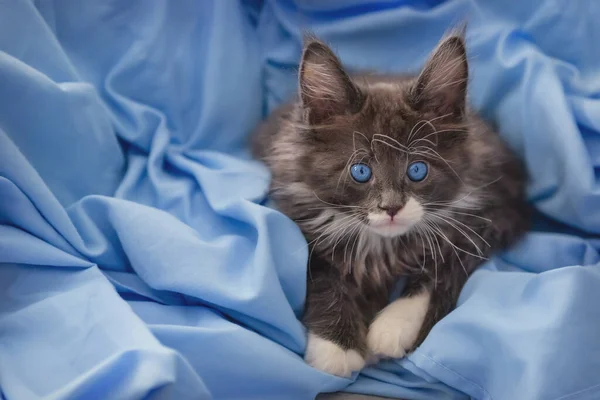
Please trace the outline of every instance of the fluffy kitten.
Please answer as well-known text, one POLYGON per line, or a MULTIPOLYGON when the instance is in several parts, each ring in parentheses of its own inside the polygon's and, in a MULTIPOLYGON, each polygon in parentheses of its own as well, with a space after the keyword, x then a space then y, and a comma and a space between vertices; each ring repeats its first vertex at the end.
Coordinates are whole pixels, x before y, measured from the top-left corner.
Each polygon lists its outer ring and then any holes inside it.
POLYGON ((270 168, 273 175, 272 196, 281 210, 298 223, 310 244, 310 253, 306 307, 304 321, 309 331, 305 360, 314 367, 339 376, 347 376, 363 367, 367 357, 401 357, 421 343, 435 323, 450 312, 468 275, 492 253, 513 243, 527 229, 528 213, 524 198, 524 174, 520 164, 494 131, 472 112, 466 104, 468 67, 463 35, 451 35, 442 40, 418 77, 368 75, 349 77, 332 51, 322 42, 311 38, 305 45, 299 71, 299 100, 279 109, 266 121, 255 136, 254 151, 270 168), (402 296, 388 305, 390 292, 400 277, 407 278, 402 296))

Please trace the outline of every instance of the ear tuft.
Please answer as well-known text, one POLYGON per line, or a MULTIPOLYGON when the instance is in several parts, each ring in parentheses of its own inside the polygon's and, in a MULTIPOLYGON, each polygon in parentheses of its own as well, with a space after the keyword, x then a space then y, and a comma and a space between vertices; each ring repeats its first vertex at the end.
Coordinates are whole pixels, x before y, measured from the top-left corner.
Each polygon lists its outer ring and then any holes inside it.
POLYGON ((458 117, 463 116, 466 108, 466 100, 468 76, 468 66, 466 50, 464 40, 464 27, 462 33, 454 34, 442 40, 438 46, 433 52, 417 80, 412 92, 413 102, 418 109, 434 112, 439 115, 451 114, 458 117))
POLYGON ((299 78, 299 86, 302 105, 306 110, 309 119, 308 123, 314 125, 323 123, 336 115, 352 114, 359 111, 362 106, 363 97, 360 91, 353 83, 344 70, 339 60, 330 48, 322 42, 310 37, 305 45, 300 65, 299 78))

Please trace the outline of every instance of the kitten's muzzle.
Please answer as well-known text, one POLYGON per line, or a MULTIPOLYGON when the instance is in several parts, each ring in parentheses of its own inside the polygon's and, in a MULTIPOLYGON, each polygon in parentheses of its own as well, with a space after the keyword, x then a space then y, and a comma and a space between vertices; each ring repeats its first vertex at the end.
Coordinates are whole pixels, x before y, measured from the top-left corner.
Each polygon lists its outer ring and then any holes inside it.
POLYGON ((409 195, 407 202, 393 201, 383 202, 377 207, 377 211, 374 210, 368 214, 368 225, 373 232, 386 237, 394 237, 405 233, 411 229, 414 225, 420 221, 423 216, 424 212, 423 208, 417 199, 409 195))

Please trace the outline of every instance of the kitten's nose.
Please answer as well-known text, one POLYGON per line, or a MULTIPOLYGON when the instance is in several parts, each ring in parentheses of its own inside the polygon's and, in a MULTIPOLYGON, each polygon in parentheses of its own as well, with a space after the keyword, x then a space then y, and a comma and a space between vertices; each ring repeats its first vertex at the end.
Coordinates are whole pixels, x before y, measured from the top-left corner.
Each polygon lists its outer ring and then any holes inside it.
POLYGON ((391 206, 379 206, 379 208, 385 211, 389 216, 393 218, 400 210, 402 207, 397 205, 393 205, 391 206))

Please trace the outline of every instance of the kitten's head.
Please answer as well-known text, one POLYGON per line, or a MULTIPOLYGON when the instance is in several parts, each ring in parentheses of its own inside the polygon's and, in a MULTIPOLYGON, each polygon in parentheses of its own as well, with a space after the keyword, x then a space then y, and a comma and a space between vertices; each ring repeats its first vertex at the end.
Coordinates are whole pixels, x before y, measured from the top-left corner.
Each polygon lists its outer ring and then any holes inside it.
POLYGON ((388 237, 400 236, 418 225, 427 230, 427 217, 434 218, 436 212, 465 196, 463 177, 467 172, 469 161, 466 97, 468 70, 464 41, 461 36, 449 36, 443 40, 432 54, 419 76, 406 78, 368 76, 351 78, 333 52, 322 42, 311 40, 305 45, 299 73, 301 122, 300 137, 304 151, 299 158, 301 181, 341 224, 361 221, 360 225, 377 234, 388 237))

